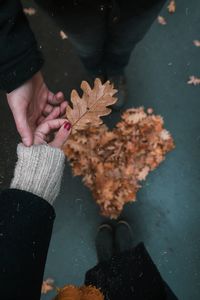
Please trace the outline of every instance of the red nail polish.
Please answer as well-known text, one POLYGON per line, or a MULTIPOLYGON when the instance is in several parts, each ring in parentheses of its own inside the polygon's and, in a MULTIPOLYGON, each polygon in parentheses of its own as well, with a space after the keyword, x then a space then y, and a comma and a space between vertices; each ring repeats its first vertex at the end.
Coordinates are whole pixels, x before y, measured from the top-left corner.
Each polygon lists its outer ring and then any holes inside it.
POLYGON ((64 125, 64 128, 69 131, 71 127, 71 124, 68 122, 67 121, 64 125))

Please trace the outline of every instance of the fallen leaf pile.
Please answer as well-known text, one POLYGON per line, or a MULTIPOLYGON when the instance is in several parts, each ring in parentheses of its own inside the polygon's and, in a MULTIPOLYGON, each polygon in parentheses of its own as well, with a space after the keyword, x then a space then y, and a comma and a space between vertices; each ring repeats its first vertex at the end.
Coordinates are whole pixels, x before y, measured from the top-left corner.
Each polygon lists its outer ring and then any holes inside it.
MULTIPOLYGON (((83 130, 81 121, 81 128, 78 130, 78 122, 74 132, 68 140, 64 148, 64 151, 72 167, 74 176, 83 176, 83 182, 92 192, 94 199, 100 207, 102 215, 112 218, 117 218, 122 210, 125 203, 135 201, 137 190, 141 187, 140 181, 145 180, 148 173, 156 168, 164 159, 166 153, 174 148, 173 140, 168 131, 163 128, 163 118, 152 114, 152 109, 148 109, 146 113, 142 107, 138 109, 132 108, 125 111, 122 115, 122 119, 111 132, 104 124, 100 126, 95 123, 83 130)), ((97 88, 103 89, 96 84, 93 90, 89 89, 90 96, 102 94, 97 88)), ((110 91, 111 86, 107 81, 105 90, 110 91)), ((86 99, 90 102, 87 95, 86 99)))

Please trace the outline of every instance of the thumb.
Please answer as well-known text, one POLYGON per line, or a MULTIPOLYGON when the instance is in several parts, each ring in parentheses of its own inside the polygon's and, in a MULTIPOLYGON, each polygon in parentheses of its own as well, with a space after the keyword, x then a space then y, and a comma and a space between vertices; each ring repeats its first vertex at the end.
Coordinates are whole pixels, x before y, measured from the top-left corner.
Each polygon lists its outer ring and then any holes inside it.
POLYGON ((51 145, 53 147, 60 148, 64 145, 68 138, 70 134, 71 130, 71 124, 69 122, 65 122, 59 130, 55 136, 54 140, 48 145, 51 145))
POLYGON ((27 118, 26 110, 24 110, 17 108, 14 113, 13 113, 17 129, 21 137, 23 144, 28 147, 32 145, 33 143, 33 134, 29 124, 27 118))

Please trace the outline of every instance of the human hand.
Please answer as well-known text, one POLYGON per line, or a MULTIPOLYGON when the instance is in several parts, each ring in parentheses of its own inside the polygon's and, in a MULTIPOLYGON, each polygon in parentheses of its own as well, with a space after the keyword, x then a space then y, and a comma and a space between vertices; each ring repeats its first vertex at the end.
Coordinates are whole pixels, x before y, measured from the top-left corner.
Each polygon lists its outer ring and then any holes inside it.
POLYGON ((59 108, 59 115, 61 118, 65 111, 67 104, 64 100, 64 96, 62 92, 55 94, 50 91, 46 85, 40 71, 28 81, 18 88, 7 95, 7 99, 15 120, 16 126, 19 133, 25 146, 30 146, 33 144, 34 132, 38 125, 42 123, 46 117, 50 114, 54 114, 55 108, 57 114, 59 108))
POLYGON ((52 205, 59 192, 64 168, 65 157, 64 152, 60 150, 69 136, 71 131, 71 125, 66 119, 58 119, 57 116, 60 108, 57 108, 36 128, 33 139, 34 145, 27 147, 22 144, 18 144, 17 150, 18 160, 15 169, 14 177, 11 184, 11 188, 27 191, 47 200, 52 205), (50 142, 51 134, 53 134, 53 137, 50 142))
POLYGON ((34 145, 47 144, 53 147, 62 149, 62 147, 65 143, 71 131, 71 124, 67 121, 63 119, 49 119, 47 118, 44 122, 37 127, 34 133, 34 142, 33 140, 34 145), (54 135, 52 139, 51 138, 52 133, 54 133, 54 135))

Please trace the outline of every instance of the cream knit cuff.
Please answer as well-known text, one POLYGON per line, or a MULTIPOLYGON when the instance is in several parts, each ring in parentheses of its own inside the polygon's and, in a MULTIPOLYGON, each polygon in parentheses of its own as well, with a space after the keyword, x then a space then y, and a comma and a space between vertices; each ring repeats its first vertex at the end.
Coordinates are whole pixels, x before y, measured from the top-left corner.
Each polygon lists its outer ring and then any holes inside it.
POLYGON ((24 190, 32 193, 46 200, 52 205, 60 190, 61 181, 63 173, 65 157, 63 152, 57 148, 54 148, 47 145, 34 145, 30 147, 26 147, 22 144, 19 144, 17 148, 18 161, 15 168, 14 177, 11 183, 11 188, 16 189, 24 190))

